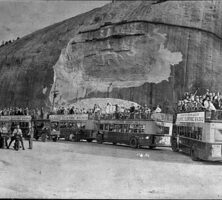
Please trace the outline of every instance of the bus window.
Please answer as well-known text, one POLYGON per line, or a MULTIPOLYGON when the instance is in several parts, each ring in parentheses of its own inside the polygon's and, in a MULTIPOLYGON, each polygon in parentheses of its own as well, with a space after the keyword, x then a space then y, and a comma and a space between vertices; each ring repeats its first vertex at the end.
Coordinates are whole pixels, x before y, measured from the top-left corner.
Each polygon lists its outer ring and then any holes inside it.
POLYGON ((51 124, 51 128, 57 130, 59 130, 59 122, 52 122, 51 124))
POLYGON ((134 133, 139 133, 139 124, 135 124, 134 127, 134 133))
POLYGON ((110 124, 109 128, 109 132, 110 130, 112 132, 114 129, 114 125, 112 124, 110 124))
POLYGON ((77 124, 77 128, 80 128, 81 127, 81 123, 78 122, 77 124))
POLYGON ((182 137, 184 135, 183 132, 183 126, 179 126, 178 129, 179 127, 179 133, 182 137))
POLYGON ((141 133, 144 133, 145 131, 145 125, 141 125, 141 133))
POLYGON ((164 134, 169 134, 169 127, 164 127, 164 134))
POLYGON ((105 130, 108 131, 109 129, 109 124, 105 124, 105 130))
POLYGON ((131 124, 129 126, 129 133, 133 133, 134 131, 134 126, 135 125, 131 124))
POLYGON ((119 123, 118 132, 124 132, 122 130, 124 129, 122 127, 124 126, 121 124, 120 124, 119 123))
POLYGON ((102 130, 103 130, 104 125, 102 124, 100 124, 99 129, 102 130))
POLYGON ((121 127, 123 126, 119 124, 115 124, 114 127, 114 132, 122 132, 121 127))
POLYGON ((67 128, 67 123, 65 122, 61 122, 60 124, 60 128, 67 128))
POLYGON ((128 124, 124 124, 123 127, 123 132, 126 133, 129 131, 129 125, 128 124))
POLYGON ((71 123, 71 121, 68 125, 69 128, 77 128, 75 123, 71 123))
POLYGON ((82 123, 81 126, 82 129, 85 129, 86 125, 86 123, 82 123))
POLYGON ((202 140, 202 128, 200 127, 198 127, 198 139, 201 140, 202 140))
POLYGON ((113 126, 113 132, 117 132, 118 130, 118 126, 119 125, 115 124, 113 126))
POLYGON ((194 138, 195 136, 195 134, 194 127, 187 127, 187 137, 191 137, 192 133, 194 133, 194 138))

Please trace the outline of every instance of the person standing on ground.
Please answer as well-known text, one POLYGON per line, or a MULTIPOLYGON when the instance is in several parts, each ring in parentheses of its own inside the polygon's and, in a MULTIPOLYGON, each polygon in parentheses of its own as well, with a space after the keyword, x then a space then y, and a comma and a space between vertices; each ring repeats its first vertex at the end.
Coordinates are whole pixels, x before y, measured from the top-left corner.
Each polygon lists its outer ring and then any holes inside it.
POLYGON ((34 125, 32 122, 29 126, 29 134, 28 132, 29 140, 29 149, 32 149, 33 147, 33 141, 34 129, 34 125))

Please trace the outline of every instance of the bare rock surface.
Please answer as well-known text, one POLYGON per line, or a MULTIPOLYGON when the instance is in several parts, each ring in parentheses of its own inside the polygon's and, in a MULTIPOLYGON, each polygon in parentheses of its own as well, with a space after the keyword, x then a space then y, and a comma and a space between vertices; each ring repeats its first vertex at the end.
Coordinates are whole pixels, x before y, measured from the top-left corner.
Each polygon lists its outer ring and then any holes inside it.
POLYGON ((205 88, 222 91, 221 67, 222 59, 221 43, 222 33, 222 2, 218 0, 211 1, 167 1, 155 4, 150 1, 117 1, 48 27, 26 36, 15 42, 0 48, 0 104, 7 105, 49 106, 52 102, 52 90, 57 90, 58 94, 55 100, 57 105, 76 102, 80 99, 96 97, 101 98, 107 97, 107 90, 109 90, 109 97, 153 105, 160 104, 170 108, 185 91, 194 91, 198 88, 200 93, 205 91, 205 88))

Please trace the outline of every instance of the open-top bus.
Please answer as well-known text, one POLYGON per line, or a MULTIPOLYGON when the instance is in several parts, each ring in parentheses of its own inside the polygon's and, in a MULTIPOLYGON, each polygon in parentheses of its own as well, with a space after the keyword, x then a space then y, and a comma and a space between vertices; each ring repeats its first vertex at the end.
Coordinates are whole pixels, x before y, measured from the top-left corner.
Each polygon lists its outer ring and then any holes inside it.
POLYGON ((176 152, 182 151, 190 155, 193 160, 202 160, 217 161, 221 161, 222 159, 222 111, 202 111, 198 112, 191 112, 177 113, 176 121, 173 127, 173 131, 171 140, 172 146, 172 150, 176 152))
POLYGON ((130 147, 135 148, 142 146, 148 146, 152 149, 156 147, 161 147, 170 146, 170 142, 173 118, 172 115, 167 115, 169 119, 166 121, 166 114, 161 113, 157 114, 152 117, 148 119, 141 119, 109 120, 102 120, 104 119, 98 121, 98 126, 97 141, 98 143, 109 142, 115 144, 120 143, 118 144, 123 144, 130 145, 130 147))
POLYGON ((78 142, 83 139, 88 141, 89 142, 90 142, 96 138, 96 129, 97 131, 95 120, 91 119, 88 118, 88 114, 74 114, 72 115, 50 115, 49 117, 51 125, 51 135, 53 135, 57 139, 62 138, 66 140, 71 140, 77 142, 78 142))

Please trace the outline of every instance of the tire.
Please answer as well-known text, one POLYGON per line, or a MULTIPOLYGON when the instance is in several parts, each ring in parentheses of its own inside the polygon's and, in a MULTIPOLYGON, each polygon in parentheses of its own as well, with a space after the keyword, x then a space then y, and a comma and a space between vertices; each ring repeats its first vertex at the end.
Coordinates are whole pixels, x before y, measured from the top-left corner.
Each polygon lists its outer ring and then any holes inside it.
POLYGON ((102 135, 100 134, 98 135, 97 135, 96 139, 98 144, 102 144, 103 140, 102 142, 102 135))
POLYGON ((69 135, 69 140, 72 141, 73 141, 74 137, 74 135, 72 134, 69 135))
POLYGON ((80 140, 77 134, 75 135, 74 136, 73 141, 76 142, 80 142, 80 140))
POLYGON ((194 161, 199 161, 200 159, 196 156, 195 151, 195 149, 193 145, 190 152, 191 159, 194 161))
POLYGON ((42 134, 41 137, 41 141, 44 142, 46 141, 46 134, 42 134))
POLYGON ((138 140, 134 137, 130 139, 130 147, 133 148, 137 148, 138 146, 138 140))
POLYGON ((52 138, 53 142, 56 142, 58 138, 56 137, 58 136, 52 138))
POLYGON ((171 137, 171 147, 174 152, 179 152, 177 141, 177 138, 173 137, 171 137))
POLYGON ((116 145, 118 143, 114 142, 113 141, 113 145, 116 145))
POLYGON ((69 135, 65 137, 65 141, 69 141, 70 139, 70 135, 69 135))
POLYGON ((87 139, 87 142, 92 142, 92 139, 87 139))
POLYGON ((149 149, 155 149, 157 147, 155 146, 149 146, 149 149))
POLYGON ((14 148, 17 152, 19 149, 19 141, 16 139, 15 141, 14 148))

